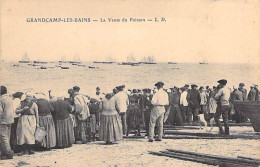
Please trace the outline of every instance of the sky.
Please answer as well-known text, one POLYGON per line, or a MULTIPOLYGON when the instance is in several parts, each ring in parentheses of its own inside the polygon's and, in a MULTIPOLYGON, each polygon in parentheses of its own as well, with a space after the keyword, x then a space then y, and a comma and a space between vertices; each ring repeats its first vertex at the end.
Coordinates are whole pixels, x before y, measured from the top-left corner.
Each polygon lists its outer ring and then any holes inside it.
POLYGON ((138 62, 145 56, 154 56, 157 62, 165 62, 169 61, 182 62, 197 62, 201 61, 205 58, 209 63, 260 63, 260 0, 167 0, 163 1, 147 0, 136 1, 120 0, 109 1, 99 0, 95 1, 73 0, 1 0, 1 49, 0 54, 1 59, 8 61, 16 61, 21 60, 25 52, 31 60, 54 61, 58 61, 65 56, 67 60, 72 60, 77 54, 82 61, 103 61, 109 56, 119 61, 126 61, 128 55, 133 55, 138 62), (27 18, 55 18, 87 18, 100 20, 98 22, 68 23, 69 22, 51 23, 45 23, 27 22, 27 18), (107 22, 109 17, 118 19, 127 18, 128 22, 107 22), (146 20, 156 18, 164 17, 167 22, 149 22, 146 20), (144 18, 147 22, 130 22, 128 18, 144 18), (106 22, 100 22, 101 18, 106 19, 106 22))

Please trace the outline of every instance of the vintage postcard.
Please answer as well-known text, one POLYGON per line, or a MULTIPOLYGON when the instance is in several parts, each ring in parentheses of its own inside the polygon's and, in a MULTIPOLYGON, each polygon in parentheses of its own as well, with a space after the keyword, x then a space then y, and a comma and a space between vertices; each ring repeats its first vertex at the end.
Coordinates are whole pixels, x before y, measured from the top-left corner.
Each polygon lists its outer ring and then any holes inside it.
POLYGON ((96 0, 0 0, 0 105, 0 129, 1 158, 0 166, 172 166, 260 166, 260 148, 259 141, 260 123, 260 104, 259 95, 260 73, 260 0, 143 0, 139 1, 131 0, 96 0))

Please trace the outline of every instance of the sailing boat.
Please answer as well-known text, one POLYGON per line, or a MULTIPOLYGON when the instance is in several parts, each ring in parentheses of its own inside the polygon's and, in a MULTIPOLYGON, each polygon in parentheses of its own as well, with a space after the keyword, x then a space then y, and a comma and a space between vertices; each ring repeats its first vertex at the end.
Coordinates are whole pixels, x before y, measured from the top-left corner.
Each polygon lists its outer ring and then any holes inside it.
POLYGON ((80 57, 77 55, 75 57, 74 55, 73 61, 71 61, 69 62, 73 65, 77 65, 81 63, 80 57))
POLYGON ((107 64, 111 64, 116 62, 115 59, 114 59, 109 56, 108 56, 105 61, 95 61, 92 63, 98 63, 107 64))
POLYGON ((130 55, 127 57, 127 61, 126 62, 122 62, 122 63, 118 65, 128 65, 137 66, 141 63, 137 63, 135 58, 133 57, 135 56, 130 55))
POLYGON ((28 58, 27 54, 26 52, 22 59, 22 60, 18 62, 20 63, 30 63, 29 56, 28 58))
POLYGON ((200 62, 198 63, 203 65, 204 64, 208 64, 208 63, 205 58, 204 58, 202 62, 200 62))
POLYGON ((66 56, 62 56, 60 61, 58 62, 61 63, 67 63, 69 61, 66 60, 66 56))
POLYGON ((145 64, 156 64, 156 62, 154 56, 148 56, 146 60, 147 61, 143 63, 145 64))

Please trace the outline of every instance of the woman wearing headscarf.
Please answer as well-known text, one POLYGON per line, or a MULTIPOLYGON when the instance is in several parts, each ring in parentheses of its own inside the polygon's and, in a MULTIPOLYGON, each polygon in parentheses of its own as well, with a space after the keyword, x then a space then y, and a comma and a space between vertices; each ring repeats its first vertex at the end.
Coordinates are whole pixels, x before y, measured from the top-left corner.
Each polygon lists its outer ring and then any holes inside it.
POLYGON ((39 119, 39 126, 44 128, 47 134, 43 140, 40 145, 48 150, 56 146, 56 138, 55 127, 52 115, 51 114, 54 110, 53 106, 50 103, 46 98, 44 94, 38 93, 39 94, 35 94, 37 101, 36 103, 38 107, 39 119))
POLYGON ((100 104, 100 108, 102 111, 100 117, 99 137, 99 139, 105 141, 107 145, 108 144, 111 144, 116 141, 122 140, 123 136, 121 119, 116 109, 116 102, 114 98, 112 98, 112 94, 107 94, 100 104))
POLYGON ((72 118, 71 120, 70 114, 72 111, 72 109, 70 105, 67 101, 64 101, 64 97, 59 97, 56 99, 58 100, 53 103, 52 104, 54 109, 53 114, 53 118, 55 123, 56 131, 56 146, 59 148, 64 148, 71 147, 72 145, 75 141, 72 118))
POLYGON ((26 97, 24 101, 22 101, 16 110, 16 113, 21 115, 19 118, 17 128, 17 144, 20 145, 21 145, 21 153, 17 154, 20 156, 26 154, 28 150, 29 155, 30 154, 34 154, 34 152, 32 149, 32 148, 35 143, 35 136, 34 136, 36 128, 39 124, 38 107, 35 102, 32 101, 33 97, 33 94, 29 92, 27 94, 26 92, 26 97))

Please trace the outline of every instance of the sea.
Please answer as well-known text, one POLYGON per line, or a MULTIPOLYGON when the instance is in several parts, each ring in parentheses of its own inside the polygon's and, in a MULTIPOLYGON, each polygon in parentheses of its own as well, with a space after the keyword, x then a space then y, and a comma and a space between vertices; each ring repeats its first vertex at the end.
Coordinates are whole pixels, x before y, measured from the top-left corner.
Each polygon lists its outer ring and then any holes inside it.
POLYGON ((166 63, 148 64, 141 64, 140 66, 120 65, 116 63, 112 64, 96 64, 92 62, 82 62, 85 66, 77 66, 66 63, 62 64, 62 66, 68 66, 70 69, 61 69, 60 67, 56 67, 59 63, 49 63, 45 66, 50 67, 46 69, 41 69, 40 66, 32 66, 27 64, 15 62, 0 62, 0 85, 3 85, 7 87, 9 93, 17 92, 18 91, 25 92, 29 91, 34 92, 41 92, 46 93, 50 90, 57 95, 68 96, 67 91, 74 86, 79 86, 81 93, 91 96, 95 94, 96 87, 100 87, 102 93, 110 93, 114 87, 125 84, 126 89, 131 89, 154 88, 154 84, 159 81, 165 82, 165 88, 169 88, 174 86, 181 87, 185 84, 196 84, 199 86, 216 86, 219 79, 226 79, 228 82, 227 86, 232 88, 242 82, 244 83, 246 89, 250 89, 250 85, 255 84, 260 85, 260 73, 259 64, 212 64, 186 63, 170 64, 166 63), (89 68, 89 66, 95 67, 97 68, 89 68))

